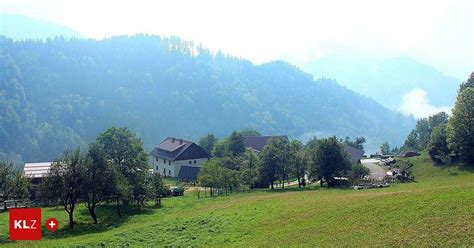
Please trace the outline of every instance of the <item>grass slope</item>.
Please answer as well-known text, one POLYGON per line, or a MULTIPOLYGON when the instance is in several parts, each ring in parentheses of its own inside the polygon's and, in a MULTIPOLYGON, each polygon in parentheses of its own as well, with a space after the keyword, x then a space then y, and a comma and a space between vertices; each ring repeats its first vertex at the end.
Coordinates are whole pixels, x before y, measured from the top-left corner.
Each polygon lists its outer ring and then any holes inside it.
POLYGON ((127 217, 117 224, 113 208, 103 207, 99 210, 99 226, 91 225, 86 211, 81 207, 76 216, 78 223, 75 230, 71 231, 66 227, 67 215, 60 209, 43 209, 43 218, 56 217, 63 226, 54 234, 44 231, 43 241, 37 242, 8 242, 8 213, 0 213, 0 244, 11 245, 69 246, 74 245, 146 245, 144 244, 187 246, 273 246, 277 245, 344 246, 474 246, 474 173, 454 167, 446 168, 435 167, 424 157, 412 159, 419 182, 407 184, 399 184, 388 188, 359 191, 338 189, 321 189, 317 188, 304 190, 290 189, 283 191, 263 191, 216 198, 197 199, 191 194, 181 198, 165 199, 163 209, 146 208, 140 215, 130 209, 127 217))

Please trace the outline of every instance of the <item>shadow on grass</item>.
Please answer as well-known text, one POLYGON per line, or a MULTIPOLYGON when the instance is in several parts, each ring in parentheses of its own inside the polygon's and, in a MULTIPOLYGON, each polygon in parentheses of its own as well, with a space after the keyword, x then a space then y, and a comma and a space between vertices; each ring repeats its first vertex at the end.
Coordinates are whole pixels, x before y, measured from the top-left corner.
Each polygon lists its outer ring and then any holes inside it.
POLYGON ((54 212, 63 212, 65 211, 63 206, 61 205, 57 205, 59 206, 50 207, 49 211, 54 212))
POLYGON ((463 161, 461 161, 458 159, 449 164, 445 164, 440 162, 435 162, 432 164, 436 167, 444 169, 454 169, 456 168, 460 170, 461 171, 474 173, 474 165, 463 161))
MULTIPOLYGON (((133 206, 121 206, 122 218, 118 217, 115 205, 98 206, 96 210, 98 218, 98 223, 94 225, 87 209, 82 208, 75 213, 75 222, 73 230, 69 226, 69 222, 61 223, 63 226, 55 232, 50 232, 43 228, 43 239, 58 239, 89 234, 104 232, 118 227, 126 223, 132 216, 139 215, 145 215, 152 214, 154 207, 149 206, 145 207, 140 211, 133 206)), ((61 207, 56 209, 64 211, 61 207)))
MULTIPOLYGON (((453 168, 457 168, 461 171, 472 172, 474 172, 474 161, 470 163, 458 157, 453 157, 455 158, 452 158, 451 162, 447 164, 443 163, 440 161, 433 161, 433 165, 436 167, 441 168, 446 168, 448 169, 453 168)), ((431 159, 427 158, 426 160, 430 162, 432 161, 431 159)))
POLYGON ((297 187, 289 187, 272 189, 264 189, 263 191, 271 193, 278 193, 293 192, 310 191, 321 190, 322 188, 318 186, 314 186, 302 187, 301 188, 296 186, 297 187))
POLYGON ((464 171, 474 173, 474 166, 473 164, 469 164, 462 162, 464 163, 459 163, 459 167, 458 167, 460 171, 464 171))
MULTIPOLYGON (((70 237, 75 237, 83 235, 104 232, 122 225, 128 222, 131 217, 138 215, 148 215, 153 213, 155 209, 159 209, 160 207, 150 206, 143 207, 140 212, 135 206, 121 206, 122 218, 119 218, 117 214, 115 205, 105 205, 97 207, 96 211, 98 218, 98 224, 93 224, 92 220, 87 209, 83 208, 76 210, 74 215, 75 219, 75 224, 73 229, 70 228, 67 220, 60 224, 60 228, 54 232, 49 232, 45 227, 46 222, 41 224, 43 225, 42 232, 42 239, 51 240, 60 239, 70 237)), ((5 237, 1 236, 0 239, 0 245, 5 244, 17 244, 21 247, 20 243, 8 239, 8 232, 5 237)), ((60 206, 49 208, 50 212, 65 214, 64 208, 60 206)))
POLYGON ((441 168, 453 168, 458 167, 458 164, 453 162, 454 163, 447 164, 440 162, 436 162, 438 161, 432 163, 434 167, 441 168))
POLYGON ((313 185, 307 186, 308 187, 303 187, 299 188, 296 184, 296 186, 290 186, 283 188, 285 189, 279 188, 272 189, 268 188, 260 188, 252 189, 251 191, 231 192, 227 194, 224 193, 220 195, 211 196, 207 195, 206 196, 202 195, 199 199, 209 199, 225 197, 242 195, 244 196, 248 194, 256 194, 264 192, 267 193, 277 193, 294 192, 321 190, 321 187, 313 185))

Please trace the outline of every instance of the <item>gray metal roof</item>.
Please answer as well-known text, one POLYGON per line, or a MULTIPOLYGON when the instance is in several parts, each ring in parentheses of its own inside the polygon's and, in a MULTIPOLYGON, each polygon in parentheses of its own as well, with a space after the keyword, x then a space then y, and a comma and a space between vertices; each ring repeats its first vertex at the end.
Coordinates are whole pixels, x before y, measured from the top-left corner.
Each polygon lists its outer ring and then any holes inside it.
POLYGON ((36 163, 25 163, 23 171, 24 175, 30 178, 42 178, 46 176, 50 169, 52 164, 52 162, 40 162, 36 163))
POLYGON ((343 146, 345 150, 349 157, 350 162, 353 163, 358 163, 361 159, 363 157, 364 151, 357 149, 348 145, 344 144, 343 146))

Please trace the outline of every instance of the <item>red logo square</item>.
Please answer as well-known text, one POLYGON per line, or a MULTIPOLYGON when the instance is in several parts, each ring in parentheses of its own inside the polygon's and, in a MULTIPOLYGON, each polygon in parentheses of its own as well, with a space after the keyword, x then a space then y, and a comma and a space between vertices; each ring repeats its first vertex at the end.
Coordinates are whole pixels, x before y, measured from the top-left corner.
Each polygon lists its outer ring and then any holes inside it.
POLYGON ((28 208, 20 209, 9 209, 9 221, 10 240, 40 240, 42 235, 41 214, 41 209, 37 208, 33 208, 27 209, 28 208))

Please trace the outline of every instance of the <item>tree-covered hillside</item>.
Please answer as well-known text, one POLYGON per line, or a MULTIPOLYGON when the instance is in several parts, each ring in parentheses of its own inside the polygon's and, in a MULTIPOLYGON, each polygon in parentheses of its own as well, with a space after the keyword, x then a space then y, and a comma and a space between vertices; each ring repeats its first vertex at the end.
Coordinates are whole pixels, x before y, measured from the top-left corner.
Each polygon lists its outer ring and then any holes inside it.
POLYGON ((264 134, 287 134, 291 137, 300 138, 314 135, 363 136, 367 138, 367 146, 369 151, 385 141, 399 146, 414 125, 414 120, 392 112, 370 99, 359 95, 338 85, 335 81, 324 79, 313 80, 311 76, 284 62, 278 61, 261 65, 254 65, 248 61, 219 54, 213 54, 200 46, 174 38, 138 35, 131 37, 116 37, 100 41, 79 39, 65 40, 61 38, 49 39, 45 41, 13 41, 7 38, 0 38, 0 160, 11 159, 27 161, 52 160, 68 148, 86 145, 100 132, 111 126, 127 126, 141 136, 147 149, 157 144, 166 136, 176 136, 195 140, 210 132, 222 137, 237 129, 252 128, 264 134))

